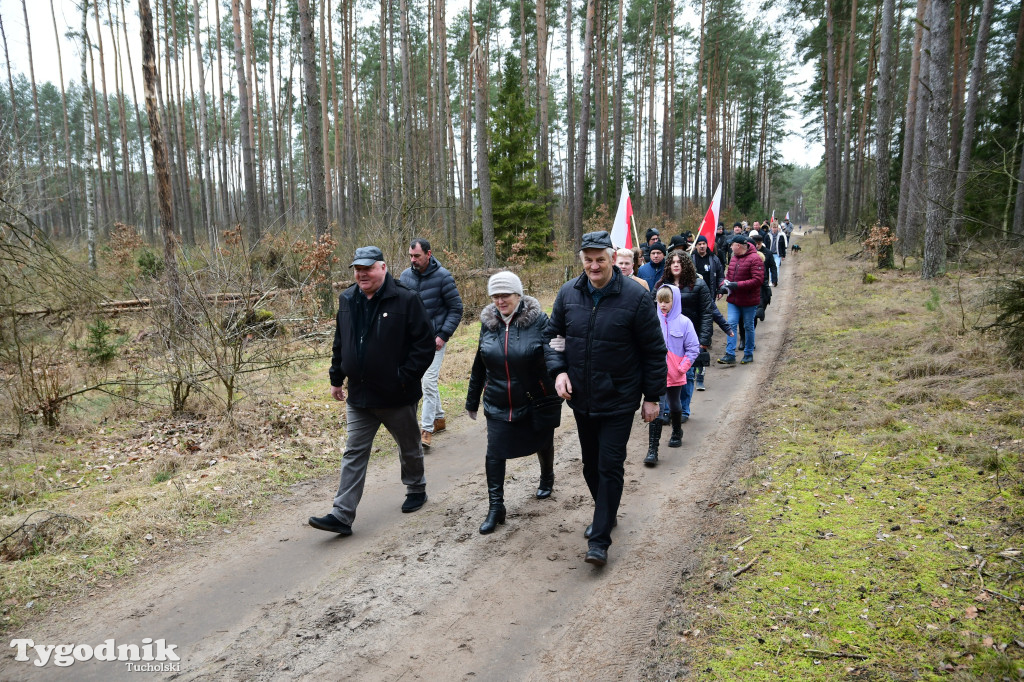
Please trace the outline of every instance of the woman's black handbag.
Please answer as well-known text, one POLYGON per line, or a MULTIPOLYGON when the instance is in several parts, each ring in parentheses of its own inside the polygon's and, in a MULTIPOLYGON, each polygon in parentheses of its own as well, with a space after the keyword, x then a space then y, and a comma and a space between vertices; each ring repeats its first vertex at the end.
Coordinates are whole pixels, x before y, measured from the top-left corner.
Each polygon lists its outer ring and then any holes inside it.
POLYGON ((560 425, 563 399, 556 394, 535 398, 530 395, 530 402, 529 415, 533 428, 538 431, 555 429, 560 425))

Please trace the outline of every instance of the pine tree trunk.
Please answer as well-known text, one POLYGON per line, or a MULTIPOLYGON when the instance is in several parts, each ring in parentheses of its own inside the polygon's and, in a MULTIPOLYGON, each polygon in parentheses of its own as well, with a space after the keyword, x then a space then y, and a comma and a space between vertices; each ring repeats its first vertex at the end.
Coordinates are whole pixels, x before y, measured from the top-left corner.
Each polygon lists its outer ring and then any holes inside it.
POLYGON ((921 56, 923 52, 924 24, 928 0, 919 0, 915 24, 915 37, 911 55, 911 67, 904 124, 903 149, 896 229, 900 253, 905 257, 910 253, 912 229, 911 205, 916 194, 910 190, 914 184, 915 154, 917 143, 918 116, 926 117, 926 111, 921 105, 922 97, 920 85, 921 56))
POLYGON ((585 189, 585 173, 587 165, 587 158, 589 138, 589 128, 591 113, 591 70, 594 36, 595 4, 596 0, 587 0, 585 36, 581 92, 582 96, 578 150, 576 161, 576 191, 574 199, 573 224, 574 243, 578 244, 582 241, 583 229, 583 209, 585 189))
POLYGON ((992 14, 994 7, 994 0, 984 0, 979 21, 970 76, 971 86, 966 105, 962 139, 959 154, 949 233, 950 240, 955 243, 959 240, 964 220, 963 214, 972 146, 976 130, 976 119, 980 92, 984 75, 984 68, 992 14))
POLYGON ((128 34, 127 23, 125 16, 125 0, 120 0, 120 12, 122 33, 125 41, 126 56, 128 63, 129 79, 132 89, 132 100, 139 143, 140 157, 140 165, 143 176, 145 190, 146 206, 145 234, 150 242, 154 239, 155 217, 153 212, 148 163, 145 148, 145 139, 134 77, 134 71, 128 34))
MULTIPOLYGON (((891 94, 894 71, 893 64, 893 39, 895 8, 895 0, 883 0, 882 9, 878 77, 878 95, 876 103, 876 205, 877 225, 893 229, 889 197, 891 189, 890 174, 890 150, 892 110, 891 94)), ((888 262, 891 268, 892 250, 890 246, 888 262)))
POLYGON ((105 0, 109 23, 109 30, 114 48, 114 58, 115 80, 117 87, 116 94, 118 105, 118 121, 120 134, 125 193, 126 222, 136 223, 137 219, 135 208, 133 185, 133 172, 128 145, 127 119, 125 107, 124 70, 118 42, 117 27, 118 22, 112 11, 110 0, 105 0))
POLYGON ((252 148, 255 179, 254 185, 256 198, 255 204, 257 211, 262 211, 264 204, 265 186, 266 182, 263 166, 262 122, 261 117, 259 92, 258 88, 259 84, 255 64, 255 35, 253 25, 253 14, 251 0, 244 0, 244 60, 245 58, 247 96, 250 108, 249 117, 250 141, 252 148))
MULTIPOLYGON (((81 83, 83 90, 83 126, 84 130, 83 151, 85 205, 86 213, 86 227, 87 261, 89 268, 95 271, 97 267, 94 201, 92 187, 92 176, 93 172, 91 150, 93 143, 93 123, 90 119, 89 112, 93 91, 92 85, 87 76, 87 62, 91 47, 87 26, 88 10, 89 5, 88 0, 83 0, 81 30, 82 51, 81 64, 81 83)), ((14 101, 12 85, 12 102, 14 101)), ((4 40, 6 53, 6 37, 4 40)))
POLYGON ((197 68, 199 81, 199 110, 201 142, 201 160, 205 182, 201 183, 206 208, 204 212, 206 233, 211 256, 214 252, 217 245, 217 234, 213 224, 213 180, 210 157, 210 147, 206 103, 205 67, 203 57, 201 39, 199 4, 198 0, 193 0, 194 19, 195 23, 194 36, 197 68))
POLYGON ((563 178, 563 184, 566 188, 566 210, 569 224, 570 238, 574 240, 574 245, 580 244, 576 234, 575 219, 576 187, 576 151, 575 98, 573 94, 575 87, 573 74, 572 45, 574 39, 572 27, 572 0, 566 0, 566 66, 567 100, 566 104, 567 114, 567 165, 566 172, 563 178))
POLYGON ((487 268, 494 268, 497 264, 492 203, 490 171, 487 150, 487 112, 486 99, 487 77, 487 63, 480 45, 476 29, 472 24, 472 7, 470 13, 470 52, 475 61, 476 80, 475 89, 475 107, 477 148, 476 152, 478 180, 480 199, 484 263, 487 268))
POLYGON ((220 2, 214 2, 215 14, 215 19, 217 26, 217 48, 219 107, 219 117, 220 115, 218 142, 220 173, 219 189, 223 215, 223 219, 227 224, 232 222, 231 202, 229 196, 229 171, 227 151, 228 129, 224 83, 224 70, 220 11, 220 2))
POLYGON ((245 214, 250 248, 254 248, 261 236, 253 147, 250 124, 251 112, 246 81, 239 0, 232 0, 232 11, 236 72, 239 88, 238 94, 244 182, 245 186, 245 214))
MULTIPOLYGON (((174 59, 174 82, 173 95, 176 99, 175 113, 173 117, 177 140, 178 172, 180 194, 179 199, 180 212, 177 217, 183 217, 183 222, 180 229, 182 238, 185 243, 191 245, 195 243, 195 229, 192 204, 191 180, 188 161, 188 144, 184 119, 186 98, 181 76, 181 67, 178 59, 174 59)), ((174 0, 172 0, 170 10, 171 37, 173 42, 173 55, 181 54, 178 38, 177 25, 177 16, 174 0)), ((171 70, 168 69, 168 78, 171 70)))
POLYGON ((949 139, 950 85, 948 74, 950 69, 949 0, 931 0, 930 23, 930 75, 931 97, 929 113, 927 144, 928 172, 928 183, 924 258, 922 266, 922 279, 929 279, 942 275, 946 268, 946 249, 945 236, 948 225, 949 209, 948 202, 950 194, 949 139))
POLYGON ((616 60, 615 75, 613 87, 613 170, 613 194, 621 194, 621 186, 624 182, 622 173, 623 133, 622 126, 623 104, 622 91, 624 87, 623 78, 623 38, 624 6, 625 0, 619 0, 616 43, 616 60))
MULTIPOLYGON (((154 166, 157 182, 158 198, 164 246, 164 274, 167 279, 171 315, 169 327, 171 334, 169 346, 172 353, 176 353, 178 345, 175 341, 182 320, 181 286, 176 262, 173 200, 166 149, 164 145, 161 118, 156 92, 159 77, 156 68, 155 43, 153 35, 153 23, 149 0, 139 0, 139 9, 142 38, 144 84, 154 166)), ((184 403, 184 397, 174 390, 173 408, 180 411, 184 403)))
POLYGON ((65 172, 67 185, 66 192, 69 204, 67 212, 69 219, 69 235, 75 236, 78 228, 76 221, 76 211, 75 190, 72 172, 72 156, 70 144, 71 138, 69 130, 68 111, 66 92, 64 80, 62 60, 61 39, 55 15, 54 2, 50 0, 58 62, 58 71, 60 84, 65 160, 65 172))
POLYGON ((836 52, 833 4, 832 0, 826 0, 826 42, 825 103, 825 152, 826 172, 825 195, 825 230, 830 242, 834 243, 841 238, 841 228, 839 224, 839 188, 838 184, 839 148, 837 137, 838 129, 837 112, 836 52))
POLYGON ((400 0, 400 17, 401 47, 400 52, 402 91, 402 119, 404 158, 402 162, 402 224, 406 240, 413 238, 411 209, 415 196, 413 169, 414 158, 412 151, 412 104, 411 61, 409 31, 408 0, 400 0))
POLYGON ((358 201, 357 190, 359 183, 356 161, 356 144, 354 130, 355 123, 354 107, 352 99, 353 47, 354 24, 353 17, 353 0, 348 0, 345 4, 345 54, 343 67, 344 93, 345 102, 344 107, 345 166, 346 188, 345 198, 346 202, 346 224, 355 225, 358 209, 358 201))
MULTIPOLYGON (((328 114, 329 104, 327 89, 328 80, 332 78, 327 69, 327 53, 329 49, 334 50, 327 33, 326 20, 327 13, 326 0, 320 0, 319 25, 319 38, 320 50, 319 54, 320 68, 320 78, 315 78, 316 74, 314 61, 314 76, 312 80, 307 69, 306 74, 307 82, 319 82, 319 107, 318 111, 321 118, 320 129, 322 138, 320 146, 320 154, 322 162, 322 172, 321 179, 325 186, 325 214, 328 221, 330 220, 330 206, 333 195, 332 175, 327 154, 329 147, 329 118, 328 114)), ((314 216, 319 208, 314 197, 314 216)))
POLYGON ((389 48, 387 24, 389 3, 385 0, 380 1, 381 14, 379 34, 380 48, 379 95, 378 109, 379 121, 379 137, 380 151, 378 157, 377 181, 378 185, 377 194, 378 211, 384 215, 386 223, 389 218, 392 202, 390 180, 391 170, 391 162, 389 96, 388 59, 386 58, 389 48))
MULTIPOLYGON (((313 214, 315 231, 318 242, 331 235, 326 204, 325 168, 322 143, 323 139, 320 128, 321 120, 317 114, 322 111, 318 96, 322 90, 318 92, 317 81, 316 57, 314 45, 315 36, 310 15, 309 0, 297 0, 304 79, 304 92, 308 146, 307 150, 311 170, 310 189, 313 205, 313 214)), ((321 307, 321 313, 328 317, 333 311, 333 299, 329 269, 326 278, 317 285, 317 292, 321 307)))
POLYGON ((93 91, 90 99, 91 105, 92 131, 93 152, 96 158, 96 172, 95 187, 101 201, 97 202, 99 223, 105 233, 108 231, 111 220, 109 179, 104 173, 102 142, 102 133, 100 125, 98 98, 95 85, 97 78, 95 67, 95 61, 90 44, 89 61, 89 72, 90 80, 93 84, 93 91))
MULTIPOLYGON (((268 10, 268 78, 270 86, 271 119, 274 177, 274 191, 277 221, 282 227, 286 220, 285 188, 283 177, 283 165, 281 147, 281 124, 279 117, 274 65, 275 27, 277 16, 277 7, 276 0, 270 0, 268 10)), ((278 59, 278 70, 280 70, 280 53, 278 59)))
POLYGON ((331 97, 333 116, 333 157, 328 165, 332 178, 332 191, 328 192, 328 216, 329 220, 333 217, 343 223, 343 213, 341 205, 341 196, 344 192, 341 175, 341 137, 338 94, 338 83, 334 45, 333 14, 332 5, 328 0, 328 21, 329 51, 328 49, 331 89, 331 97))
MULTIPOLYGON (((40 123, 41 119, 39 107, 37 89, 34 71, 34 62, 26 0, 22 0, 23 11, 25 23, 26 39, 26 46, 29 64, 34 116, 34 124, 37 147, 37 158, 39 167, 36 174, 36 189, 38 196, 38 202, 37 206, 42 207, 48 203, 44 186, 43 178, 47 175, 46 170, 45 151, 46 145, 41 132, 40 123)), ((48 234, 52 233, 52 225, 46 220, 42 208, 37 211, 38 218, 37 223, 48 234)), ((12 108, 14 103, 12 99, 12 108)))

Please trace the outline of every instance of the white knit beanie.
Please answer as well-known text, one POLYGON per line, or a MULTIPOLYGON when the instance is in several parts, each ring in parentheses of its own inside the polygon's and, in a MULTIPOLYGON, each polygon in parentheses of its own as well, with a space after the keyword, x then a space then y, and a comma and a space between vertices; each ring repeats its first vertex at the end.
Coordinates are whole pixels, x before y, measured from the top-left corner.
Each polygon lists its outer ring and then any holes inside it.
POLYGON ((492 296, 498 294, 517 294, 522 296, 524 292, 520 278, 515 273, 508 271, 501 271, 491 276, 488 283, 488 296, 492 296))

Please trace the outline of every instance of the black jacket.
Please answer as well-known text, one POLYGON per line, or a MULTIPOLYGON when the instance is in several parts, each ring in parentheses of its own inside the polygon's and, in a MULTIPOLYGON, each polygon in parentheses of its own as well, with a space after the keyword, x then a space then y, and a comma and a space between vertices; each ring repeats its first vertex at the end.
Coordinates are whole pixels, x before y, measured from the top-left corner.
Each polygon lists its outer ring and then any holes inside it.
POLYGON ((544 347, 544 333, 548 320, 538 301, 530 296, 523 296, 510 325, 506 325, 493 303, 488 305, 480 312, 481 328, 478 346, 471 373, 465 407, 467 411, 477 411, 483 394, 484 413, 489 418, 508 422, 520 420, 528 416, 530 399, 555 394, 554 383, 546 369, 544 347))
POLYGON ((463 311, 463 304, 452 275, 432 255, 425 272, 421 273, 415 268, 409 267, 401 273, 400 280, 404 285, 417 292, 423 301, 433 325, 435 335, 447 342, 455 331, 461 319, 463 311))
POLYGON ((614 267, 614 274, 598 304, 594 305, 586 273, 564 284, 557 295, 545 335, 546 341, 557 335, 565 336, 565 350, 562 354, 545 347, 548 370, 553 378, 566 371, 572 385, 572 397, 568 402, 573 409, 592 417, 609 416, 636 412, 642 400, 655 402, 665 393, 667 377, 666 350, 656 310, 649 293, 614 267))
POLYGON ((713 317, 714 297, 702 278, 698 277, 693 287, 679 287, 680 295, 681 311, 694 325, 699 341, 702 346, 710 347, 713 333, 713 317))
POLYGON ((778 281, 778 270, 772 254, 768 251, 767 246, 763 245, 759 250, 765 257, 764 261, 765 271, 765 276, 762 285, 762 289, 768 289, 768 298, 770 299, 771 295, 770 293, 769 282, 777 285, 778 281))
POLYGON ((721 261, 714 252, 709 249, 703 258, 694 250, 692 257, 697 274, 704 280, 713 295, 717 292, 721 284, 725 277, 725 269, 721 261))
POLYGON ((729 240, 730 235, 724 234, 724 233, 720 235, 716 233, 714 248, 715 253, 724 268, 727 262, 730 251, 729 240))
POLYGON ((348 404, 361 408, 392 408, 415 404, 421 397, 421 379, 433 361, 435 350, 434 331, 419 296, 386 273, 384 282, 371 301, 376 304, 360 348, 357 328, 359 324, 354 315, 360 303, 354 298, 364 296, 355 284, 340 294, 330 372, 331 386, 340 386, 348 379, 348 404))

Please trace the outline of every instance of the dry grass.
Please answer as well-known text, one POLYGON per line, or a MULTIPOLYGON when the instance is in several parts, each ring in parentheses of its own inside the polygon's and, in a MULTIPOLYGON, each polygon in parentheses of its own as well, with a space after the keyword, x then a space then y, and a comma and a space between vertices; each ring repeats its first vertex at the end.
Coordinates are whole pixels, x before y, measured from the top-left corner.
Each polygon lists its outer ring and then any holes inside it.
MULTIPOLYGON (((217 402, 202 396, 191 402, 192 414, 170 418, 158 395, 134 393, 127 399, 102 395, 84 395, 64 414, 56 431, 32 426, 0 443, 0 538, 10 535, 0 546, 0 631, 11 631, 51 607, 116 585, 141 565, 171 559, 184 546, 212 537, 266 514, 281 493, 300 481, 335 476, 345 433, 343 407, 328 398, 327 357, 262 377, 260 391, 239 404, 229 418, 220 414, 217 402)), ((461 417, 479 330, 479 306, 465 317, 450 343, 441 375, 442 400, 451 420, 461 417)), ((549 309, 565 268, 558 259, 521 271, 525 287, 549 309)), ((118 318, 118 333, 130 337, 123 356, 145 363, 145 341, 134 342, 148 330, 133 317, 118 318)), ((382 429, 374 448, 378 456, 394 456, 394 440, 382 429)), ((486 300, 486 278, 475 278, 475 283, 486 300)), ((323 351, 329 355, 329 333, 323 351)), ((475 289, 466 293, 482 298, 475 289)))

